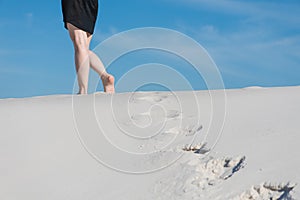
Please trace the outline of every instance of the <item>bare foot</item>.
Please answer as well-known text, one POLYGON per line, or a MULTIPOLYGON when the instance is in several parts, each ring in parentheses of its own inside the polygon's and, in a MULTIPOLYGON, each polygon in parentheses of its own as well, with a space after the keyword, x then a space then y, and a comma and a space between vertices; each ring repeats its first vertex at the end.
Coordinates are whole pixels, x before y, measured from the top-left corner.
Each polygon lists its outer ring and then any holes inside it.
POLYGON ((101 77, 104 89, 104 92, 112 94, 115 93, 114 82, 114 77, 111 75, 107 73, 103 74, 102 73, 101 77))

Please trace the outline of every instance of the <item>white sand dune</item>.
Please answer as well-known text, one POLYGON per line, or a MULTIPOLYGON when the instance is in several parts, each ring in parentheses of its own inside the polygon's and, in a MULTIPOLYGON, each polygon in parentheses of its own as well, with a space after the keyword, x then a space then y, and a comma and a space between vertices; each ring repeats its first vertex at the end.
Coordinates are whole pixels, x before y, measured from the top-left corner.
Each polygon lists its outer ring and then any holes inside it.
POLYGON ((217 102, 222 96, 222 91, 172 92, 144 92, 109 95, 102 93, 85 96, 62 95, 19 99, 0 99, 0 200, 63 200, 68 199, 77 200, 108 200, 119 199, 123 200, 178 199, 260 199, 300 199, 300 189, 297 185, 300 181, 300 87, 267 88, 252 87, 226 91, 227 100, 224 108, 212 105, 211 93, 217 102), (222 110, 225 117, 223 124, 222 110))

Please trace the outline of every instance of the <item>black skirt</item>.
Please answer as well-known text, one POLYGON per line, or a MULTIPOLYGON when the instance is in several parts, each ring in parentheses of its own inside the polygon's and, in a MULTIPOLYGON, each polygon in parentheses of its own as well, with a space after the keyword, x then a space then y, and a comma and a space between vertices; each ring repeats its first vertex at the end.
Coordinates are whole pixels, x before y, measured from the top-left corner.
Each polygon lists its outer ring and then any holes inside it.
POLYGON ((62 5, 63 19, 65 28, 67 29, 67 23, 69 23, 82 30, 88 33, 93 34, 98 13, 98 0, 63 0, 61 1, 62 5))

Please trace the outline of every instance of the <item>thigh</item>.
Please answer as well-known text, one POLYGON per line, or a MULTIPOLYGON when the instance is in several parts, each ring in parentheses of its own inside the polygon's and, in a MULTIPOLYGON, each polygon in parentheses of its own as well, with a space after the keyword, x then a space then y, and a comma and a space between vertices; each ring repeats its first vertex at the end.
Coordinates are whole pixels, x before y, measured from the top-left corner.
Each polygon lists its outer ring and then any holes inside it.
POLYGON ((67 23, 67 26, 71 40, 73 41, 74 45, 79 46, 77 45, 83 46, 87 48, 89 47, 90 39, 89 39, 91 36, 90 37, 88 36, 89 34, 82 30, 69 23, 67 23))

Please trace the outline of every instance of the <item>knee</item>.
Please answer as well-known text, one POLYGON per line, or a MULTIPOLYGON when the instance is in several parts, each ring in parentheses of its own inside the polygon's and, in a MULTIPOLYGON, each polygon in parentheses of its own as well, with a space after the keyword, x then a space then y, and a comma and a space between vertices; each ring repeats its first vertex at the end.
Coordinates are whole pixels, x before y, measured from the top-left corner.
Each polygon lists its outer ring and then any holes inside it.
POLYGON ((82 53, 89 54, 89 50, 88 49, 85 45, 78 43, 75 42, 74 44, 74 48, 76 53, 82 53))

